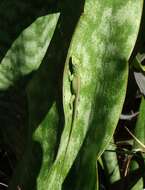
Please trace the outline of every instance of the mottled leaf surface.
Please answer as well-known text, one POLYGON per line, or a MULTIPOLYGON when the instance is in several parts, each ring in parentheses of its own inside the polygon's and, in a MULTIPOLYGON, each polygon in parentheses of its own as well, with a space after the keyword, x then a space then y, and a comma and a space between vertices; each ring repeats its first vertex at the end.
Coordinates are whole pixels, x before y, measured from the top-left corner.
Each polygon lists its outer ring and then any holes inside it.
POLYGON ((6 55, 3 59, 0 65, 0 90, 5 90, 12 86, 16 83, 16 81, 32 72, 32 71, 37 70, 42 61, 48 47, 54 31, 59 14, 53 14, 45 16, 38 18, 38 19, 22 32, 12 45, 12 46, 9 50, 6 55))
MULTIPOLYGON (((26 90, 28 101, 28 113, 26 133, 27 135, 27 141, 24 154, 22 159, 18 165, 14 173, 11 181, 9 185, 9 189, 15 189, 19 186, 20 188, 31 189, 42 188, 43 190, 46 183, 46 175, 48 171, 49 166, 53 159, 55 152, 55 147, 57 143, 57 138, 58 116, 58 106, 56 102, 55 96, 50 84, 49 78, 51 78, 51 75, 49 72, 53 73, 52 75, 55 76, 52 70, 53 69, 47 70, 46 67, 43 67, 40 72, 38 68, 39 67, 46 53, 54 31, 58 18, 59 14, 54 14, 44 17, 40 18, 28 28, 24 31, 16 41, 8 53, 11 57, 6 58, 6 62, 1 64, 0 66, 4 65, 6 66, 4 78, 10 76, 12 80, 9 80, 6 87, 10 87, 12 81, 13 86, 17 80, 33 71, 33 70, 37 70, 36 74, 32 78, 28 84, 26 89, 22 90, 26 90), (14 58, 14 63, 10 58, 14 58), (43 93, 41 87, 44 86, 43 93), (10 65, 10 73, 8 69, 10 65), (45 84, 44 81, 44 76, 45 78, 45 84)), ((47 65, 48 69, 50 65, 46 58, 43 65, 47 65)), ((48 53, 47 58, 49 57, 48 53)))
POLYGON ((99 158, 111 139, 119 118, 122 108, 125 96, 128 74, 128 61, 136 40, 139 28, 143 2, 136 0, 121 1, 99 0, 86 0, 85 3, 84 11, 81 16, 74 35, 69 52, 64 73, 63 94, 64 99, 65 127, 63 132, 57 157, 55 162, 50 171, 49 181, 49 185, 47 189, 61 189, 61 186, 83 142, 88 130, 88 135, 85 142, 82 156, 81 165, 78 171, 80 178, 79 185, 75 189, 91 190, 96 188, 94 188, 93 178, 96 179, 96 158, 99 158), (78 113, 75 119, 70 139, 68 139, 71 128, 72 109, 70 105, 72 96, 71 87, 71 83, 69 79, 69 59, 71 57, 72 61, 77 67, 77 71, 80 76, 80 83, 79 100, 76 109, 78 113))

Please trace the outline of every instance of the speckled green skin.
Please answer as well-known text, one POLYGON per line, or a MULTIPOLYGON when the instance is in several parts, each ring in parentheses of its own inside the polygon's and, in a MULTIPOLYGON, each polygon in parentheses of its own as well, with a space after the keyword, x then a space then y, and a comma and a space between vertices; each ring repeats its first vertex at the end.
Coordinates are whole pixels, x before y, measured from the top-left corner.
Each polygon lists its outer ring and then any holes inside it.
POLYGON ((78 24, 69 50, 68 57, 72 57, 74 61, 79 67, 79 74, 81 78, 80 91, 80 100, 77 106, 78 115, 75 119, 68 146, 67 145, 69 133, 71 129, 71 120, 72 112, 70 109, 69 105, 71 98, 70 82, 68 78, 69 72, 68 62, 66 60, 66 69, 64 73, 63 88, 63 99, 65 118, 65 127, 63 132, 59 149, 56 160, 50 171, 48 180, 49 184, 46 190, 60 190, 63 182, 85 138, 86 134, 89 128, 88 135, 82 153, 82 158, 80 167, 78 170, 77 184, 76 185, 75 190, 92 190, 96 189, 96 161, 101 155, 111 139, 119 118, 122 108, 125 96, 128 74, 128 61, 136 40, 139 28, 143 2, 138 0, 130 0, 124 1, 120 0, 116 1, 112 0, 85 0, 85 6, 78 24))
POLYGON ((72 70, 70 74, 71 90, 71 94, 72 94, 70 102, 70 106, 72 111, 72 114, 71 127, 68 139, 67 147, 66 146, 66 151, 69 144, 71 134, 73 127, 74 126, 77 115, 77 110, 78 112, 77 108, 79 103, 80 87, 81 79, 79 73, 79 68, 75 64, 71 58, 70 59, 72 66, 72 70))

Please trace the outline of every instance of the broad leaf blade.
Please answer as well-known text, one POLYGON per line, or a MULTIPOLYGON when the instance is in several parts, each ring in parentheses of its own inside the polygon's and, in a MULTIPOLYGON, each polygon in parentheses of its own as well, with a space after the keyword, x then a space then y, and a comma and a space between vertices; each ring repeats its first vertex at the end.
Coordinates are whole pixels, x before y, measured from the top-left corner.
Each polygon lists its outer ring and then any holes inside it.
POLYGON ((139 28, 143 2, 140 0, 124 1, 86 0, 85 3, 84 11, 81 16, 73 38, 66 63, 66 68, 64 74, 64 82, 63 86, 64 90, 64 101, 65 123, 65 127, 62 136, 59 151, 55 162, 50 171, 49 184, 48 189, 61 189, 61 186, 83 142, 88 130, 88 135, 84 145, 82 157, 81 166, 78 172, 81 178, 80 181, 81 186, 74 188, 77 189, 91 190, 95 185, 90 182, 96 179, 96 157, 99 158, 111 139, 119 118, 122 108, 125 96, 128 74, 128 61, 136 40, 139 28), (81 78, 79 97, 80 100, 76 107, 78 114, 75 120, 70 138, 68 139, 71 128, 71 118, 72 111, 70 108, 71 92, 70 88, 71 84, 69 80, 69 58, 71 57, 74 63, 79 67, 78 71, 81 78))
POLYGON ((16 82, 33 71, 37 70, 42 61, 50 42, 58 19, 59 14, 51 14, 37 19, 34 23, 24 30, 20 35, 15 41, 0 64, 0 90, 5 90, 16 84, 16 82))
POLYGON ((54 31, 59 14, 55 14, 38 19, 30 28, 26 29, 19 40, 20 45, 16 40, 16 45, 19 44, 20 48, 24 46, 20 52, 15 49, 14 54, 10 54, 11 56, 15 55, 15 65, 11 64, 14 70, 15 66, 20 75, 15 75, 12 72, 13 85, 15 84, 15 80, 21 79, 22 76, 26 75, 33 70, 37 70, 37 71, 28 84, 26 89, 22 90, 26 90, 28 99, 28 108, 29 116, 27 119, 27 128, 25 128, 27 135, 27 143, 25 148, 25 152, 22 159, 18 165, 14 173, 11 181, 9 185, 9 189, 16 189, 18 185, 20 188, 33 189, 36 187, 36 177, 38 180, 37 186, 43 188, 46 184, 46 175, 48 172, 49 166, 52 162, 54 157, 57 140, 57 129, 59 120, 58 111, 58 102, 56 101, 55 90, 49 89, 51 85, 54 86, 53 76, 55 76, 56 74, 55 66, 52 70, 48 60, 48 54, 45 60, 42 67, 41 61, 44 60, 44 56, 48 47, 54 31), (29 65, 29 59, 34 65, 29 65), (50 70, 46 70, 46 66, 51 68, 50 70), (19 59, 22 52, 22 53, 23 59, 19 59), (44 87, 43 94, 41 87, 44 87), (37 56, 35 60, 33 56, 37 56), (37 69, 41 64, 41 68, 37 69), (44 76, 45 78, 45 84, 44 81, 44 76), (48 80, 51 78, 53 80, 48 80))

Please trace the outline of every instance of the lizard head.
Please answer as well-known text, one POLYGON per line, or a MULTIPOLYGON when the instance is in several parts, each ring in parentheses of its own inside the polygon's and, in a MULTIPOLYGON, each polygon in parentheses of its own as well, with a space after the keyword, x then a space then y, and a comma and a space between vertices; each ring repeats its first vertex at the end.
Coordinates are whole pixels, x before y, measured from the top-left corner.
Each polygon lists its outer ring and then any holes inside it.
POLYGON ((69 69, 72 75, 74 74, 78 74, 79 72, 79 64, 77 62, 76 63, 72 57, 70 57, 69 64, 69 69))

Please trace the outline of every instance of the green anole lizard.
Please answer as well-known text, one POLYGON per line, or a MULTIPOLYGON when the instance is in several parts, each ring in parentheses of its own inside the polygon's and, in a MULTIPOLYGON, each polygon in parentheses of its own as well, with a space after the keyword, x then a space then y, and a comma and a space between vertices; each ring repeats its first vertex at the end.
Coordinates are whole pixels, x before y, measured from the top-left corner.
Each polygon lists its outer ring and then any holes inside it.
POLYGON ((71 125, 73 126, 74 121, 76 117, 77 111, 77 107, 78 107, 77 105, 79 101, 80 85, 80 77, 78 69, 78 65, 74 64, 71 56, 69 64, 70 72, 71 89, 72 96, 71 100, 73 112, 72 115, 72 123, 71 125))
MULTIPOLYGON (((70 102, 70 106, 72 110, 72 114, 71 127, 68 139, 68 143, 67 146, 68 146, 73 127, 77 114, 79 99, 80 89, 80 76, 78 68, 78 65, 74 63, 72 57, 70 57, 69 64, 69 77, 71 84, 71 92, 72 96, 70 102)), ((67 151, 67 148, 66 149, 67 151)))
MULTIPOLYGON (((79 66, 73 62, 72 56, 71 58, 70 56, 69 63, 69 78, 71 85, 70 83, 71 94, 72 94, 70 102, 70 107, 72 111, 72 113, 71 124, 68 138, 66 147, 64 156, 64 160, 63 162, 65 161, 65 158, 67 151, 71 136, 72 131, 74 124, 74 123, 76 119, 78 108, 77 110, 79 101, 80 87, 80 76, 78 68, 79 66)), ((63 167, 64 163, 63 163, 62 167, 63 167)))

